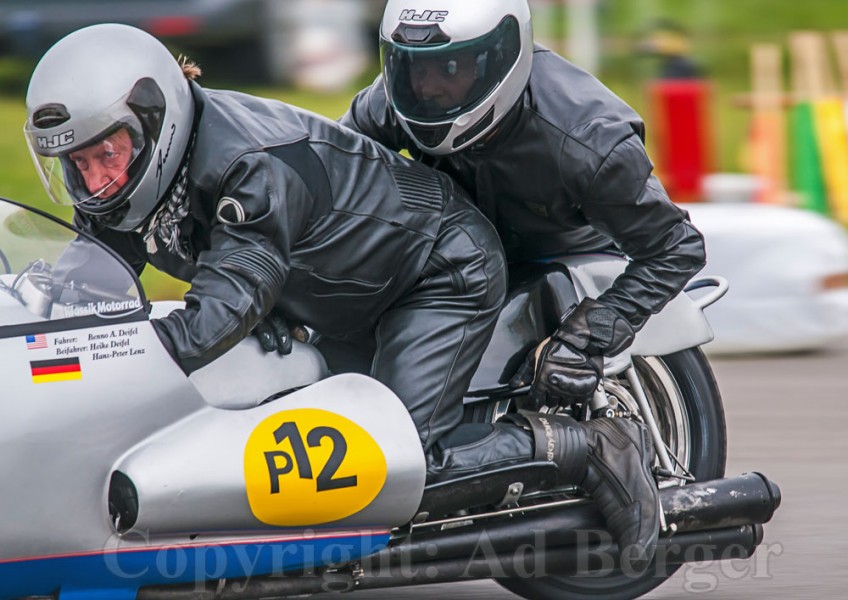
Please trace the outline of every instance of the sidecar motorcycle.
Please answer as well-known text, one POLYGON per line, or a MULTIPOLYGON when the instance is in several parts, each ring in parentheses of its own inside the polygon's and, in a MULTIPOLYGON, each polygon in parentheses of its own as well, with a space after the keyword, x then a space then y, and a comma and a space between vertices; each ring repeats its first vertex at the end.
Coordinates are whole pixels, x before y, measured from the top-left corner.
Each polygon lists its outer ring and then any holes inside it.
MULTIPOLYGON (((604 381, 591 400, 570 410, 578 420, 604 416, 644 421, 658 444, 655 465, 664 517, 655 561, 645 573, 629 572, 592 502, 572 487, 524 493, 523 478, 554 479, 550 462, 523 466, 520 478, 512 468, 427 486, 424 458, 414 426, 400 400, 379 382, 356 374, 330 375, 316 346, 296 343, 290 356, 264 355, 255 339, 247 339, 212 364, 186 377, 162 347, 149 321, 179 307, 179 303, 149 303, 133 271, 110 250, 46 214, 0 198, 0 379, 3 388, 0 433, 0 599, 261 598, 490 578, 525 598, 636 598, 661 583, 685 562, 751 557, 781 499, 778 488, 758 472, 725 479, 725 424, 719 391, 699 346, 713 337, 702 309, 725 293, 726 283, 717 277, 699 281, 652 318, 627 353, 606 360, 604 381), (79 244, 87 245, 87 264, 56 266, 79 244)), ((512 290, 494 336, 465 399, 467 420, 488 423, 522 407, 528 390, 511 390, 506 383, 530 347, 548 335, 567 306, 608 286, 626 263, 622 258, 594 254, 534 265, 512 275, 512 290)))

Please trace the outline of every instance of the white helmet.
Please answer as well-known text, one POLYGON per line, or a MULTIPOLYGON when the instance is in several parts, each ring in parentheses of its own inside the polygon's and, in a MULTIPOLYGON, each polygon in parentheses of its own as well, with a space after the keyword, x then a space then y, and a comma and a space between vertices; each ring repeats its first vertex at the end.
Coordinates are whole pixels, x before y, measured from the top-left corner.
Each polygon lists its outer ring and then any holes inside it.
POLYGON ((387 94, 401 125, 423 152, 435 155, 451 154, 477 142, 496 126, 521 97, 530 77, 533 48, 531 15, 527 0, 490 0, 482 3, 465 0, 438 0, 431 2, 416 0, 388 0, 381 25, 380 38, 382 70, 387 94))
POLYGON ((27 117, 25 132, 30 151, 49 195, 56 203, 69 204, 118 230, 130 231, 145 223, 171 186, 192 135, 194 104, 189 85, 179 64, 162 43, 142 30, 118 24, 102 24, 81 29, 60 40, 41 58, 31 78, 26 99, 27 117))

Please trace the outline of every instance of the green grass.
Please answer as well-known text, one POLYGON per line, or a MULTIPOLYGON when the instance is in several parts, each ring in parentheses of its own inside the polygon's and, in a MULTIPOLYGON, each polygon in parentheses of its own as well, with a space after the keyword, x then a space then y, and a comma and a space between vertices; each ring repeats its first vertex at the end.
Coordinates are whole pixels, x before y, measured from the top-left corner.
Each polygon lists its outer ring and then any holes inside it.
POLYGON ((53 209, 41 184, 26 146, 23 130, 26 115, 23 100, 18 98, 0 97, 0 147, 0 196, 10 198, 24 203, 31 204, 47 209, 53 209))

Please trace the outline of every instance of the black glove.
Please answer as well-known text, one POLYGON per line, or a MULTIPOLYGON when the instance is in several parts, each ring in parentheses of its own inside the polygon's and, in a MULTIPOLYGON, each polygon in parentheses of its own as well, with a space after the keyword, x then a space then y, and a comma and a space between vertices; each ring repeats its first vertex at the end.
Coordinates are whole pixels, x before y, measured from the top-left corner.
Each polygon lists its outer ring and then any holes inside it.
POLYGON ((635 331, 628 321, 622 317, 618 313, 601 302, 592 298, 584 298, 576 307, 572 307, 563 317, 560 326, 553 337, 591 355, 613 356, 625 349, 631 344, 635 335, 635 331))
POLYGON ((279 313, 272 311, 255 326, 252 333, 259 341, 264 351, 269 352, 276 352, 281 355, 287 355, 292 352, 293 338, 305 343, 308 339, 309 335, 304 327, 297 325, 290 328, 286 319, 279 313))
POLYGON ((515 388, 532 383, 531 394, 537 409, 546 406, 550 407, 567 406, 591 396, 597 387, 603 372, 603 356, 590 356, 566 343, 554 338, 549 338, 543 342, 529 354, 524 364, 510 382, 510 386, 515 388))
POLYGON ((532 382, 531 395, 537 406, 566 406, 589 397, 596 389, 603 373, 603 356, 616 354, 629 345, 635 334, 629 323, 614 311, 595 299, 586 298, 578 305, 573 307, 564 315, 557 331, 530 353, 522 366, 510 382, 510 386, 516 388, 532 382))

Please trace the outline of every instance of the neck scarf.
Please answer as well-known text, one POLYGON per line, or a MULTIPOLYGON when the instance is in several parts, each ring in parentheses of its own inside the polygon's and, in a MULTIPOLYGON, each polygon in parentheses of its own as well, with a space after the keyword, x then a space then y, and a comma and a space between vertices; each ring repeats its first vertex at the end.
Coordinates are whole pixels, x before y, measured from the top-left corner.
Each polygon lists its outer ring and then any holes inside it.
POLYGON ((189 156, 194 140, 192 139, 182 165, 174 182, 161 205, 154 214, 150 221, 144 237, 148 253, 154 254, 163 246, 170 253, 190 262, 194 261, 193 253, 186 240, 181 237, 181 224, 189 214, 188 187, 188 176, 189 156))

